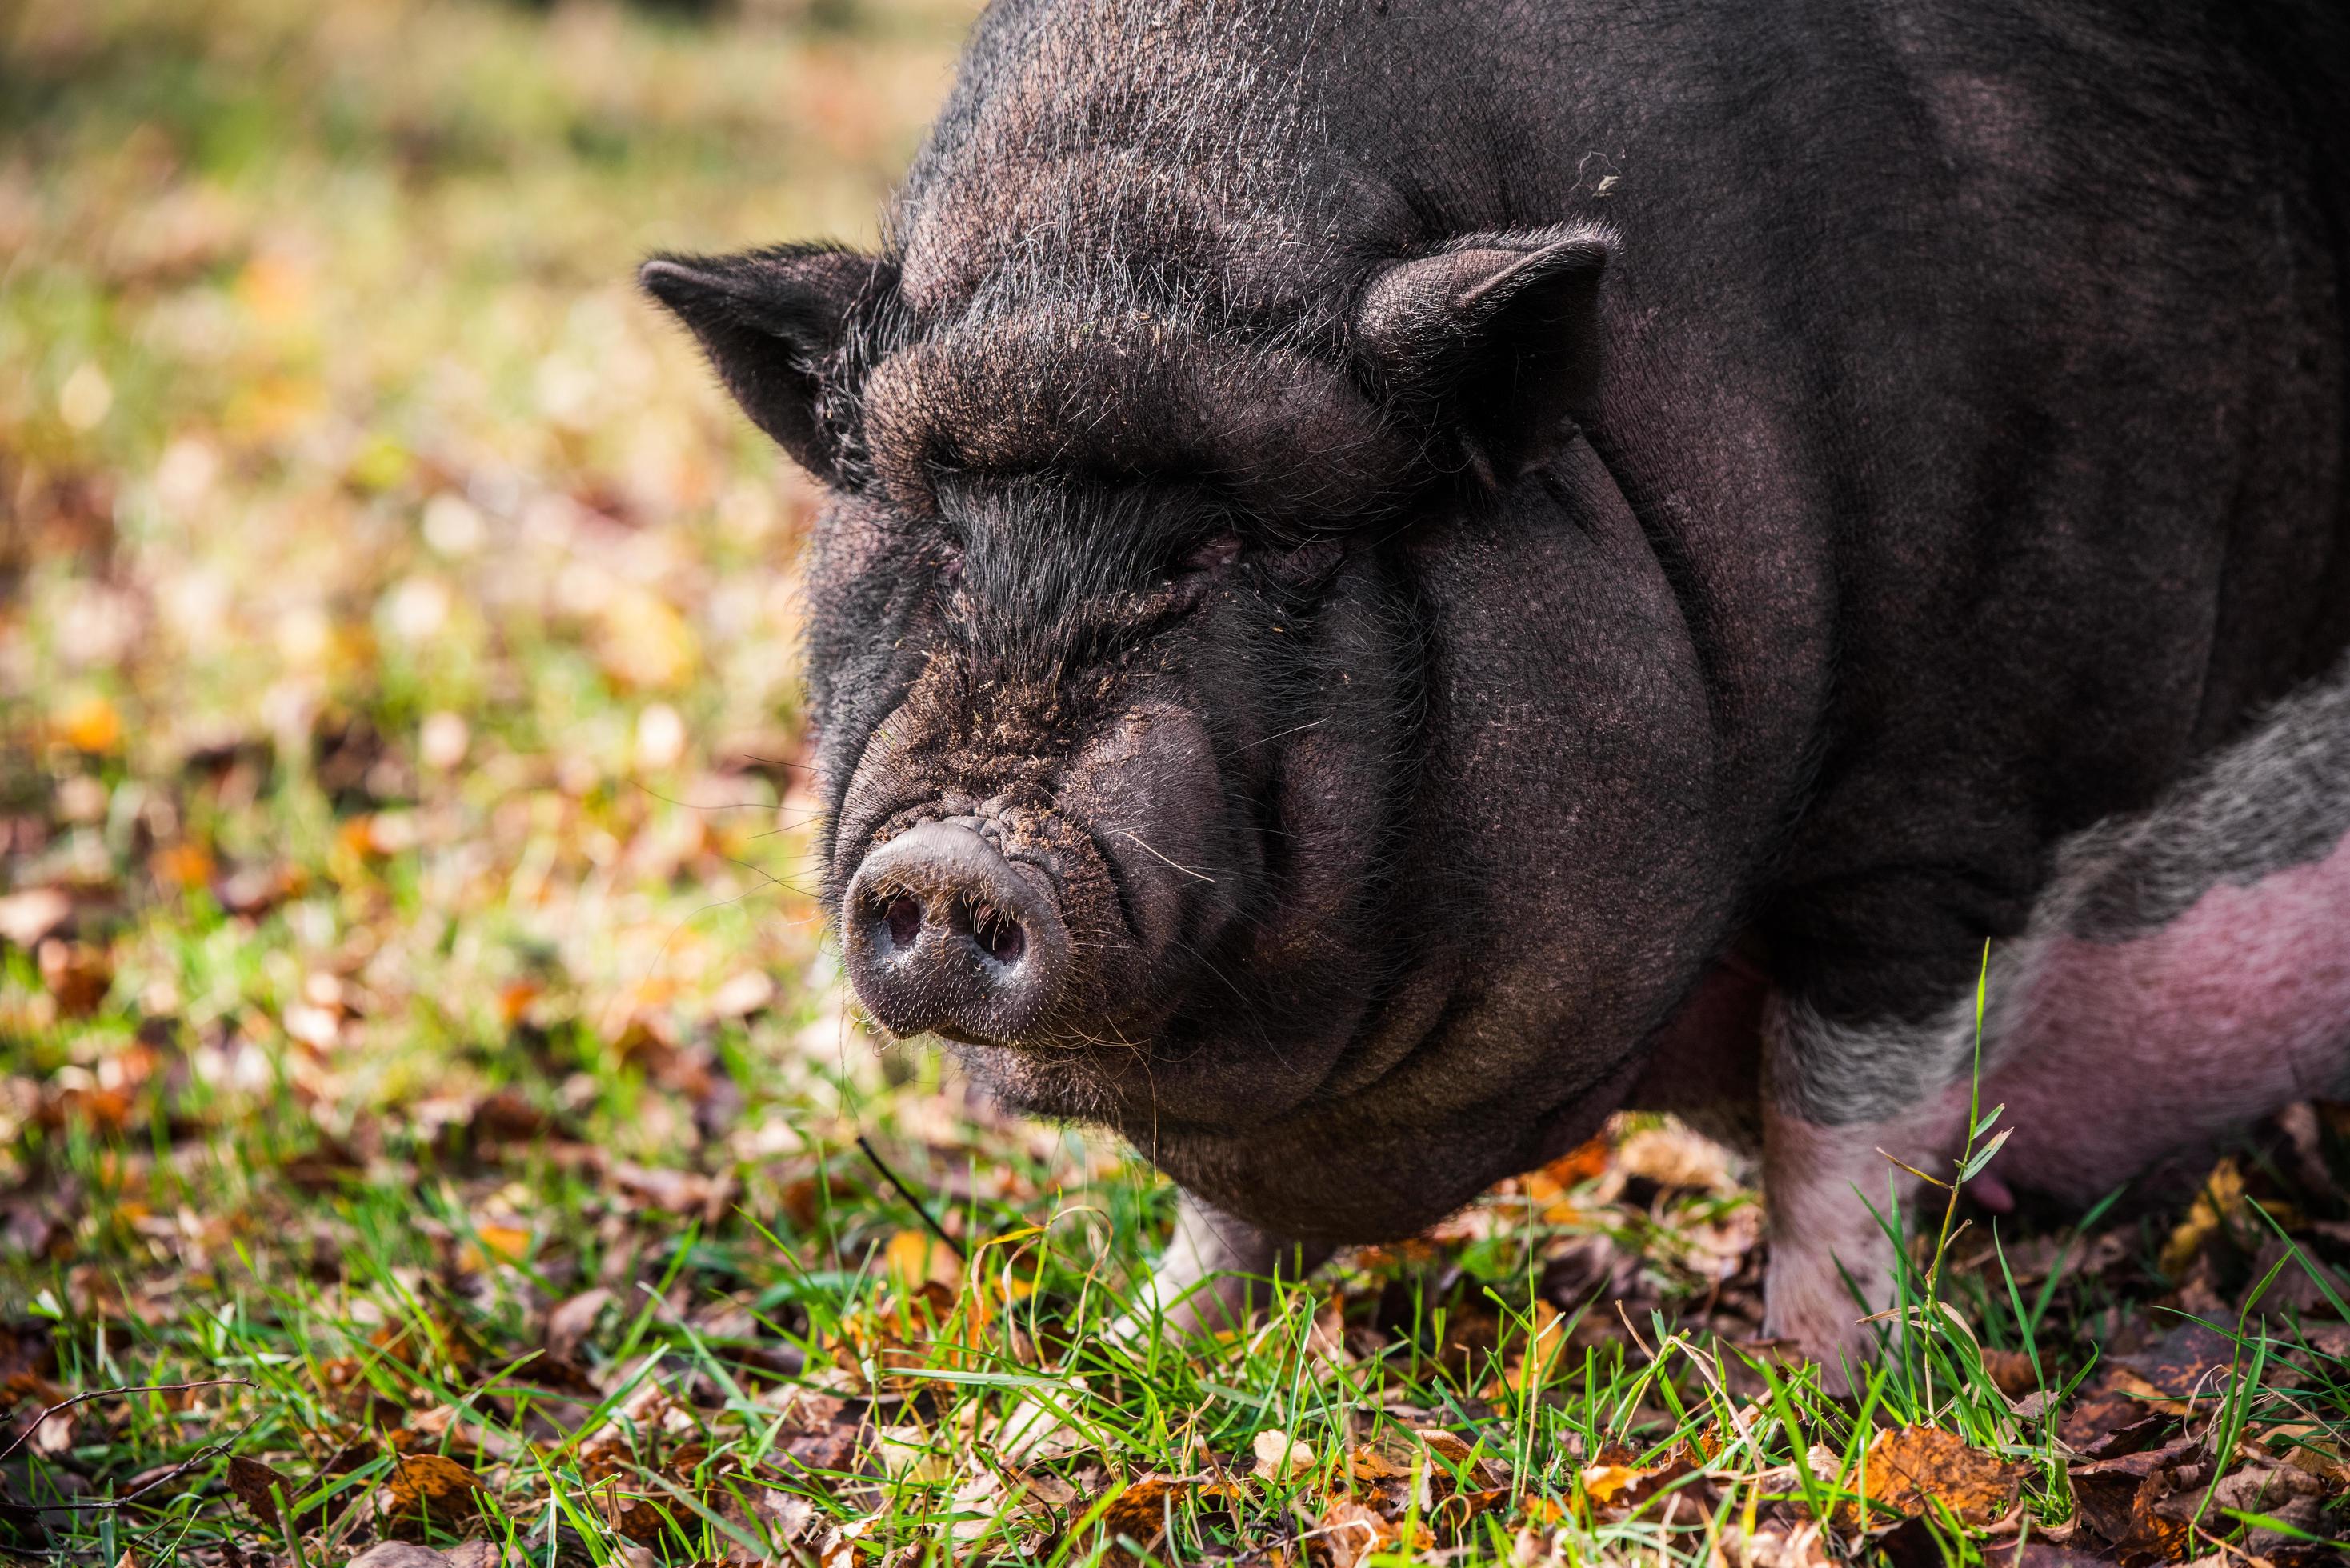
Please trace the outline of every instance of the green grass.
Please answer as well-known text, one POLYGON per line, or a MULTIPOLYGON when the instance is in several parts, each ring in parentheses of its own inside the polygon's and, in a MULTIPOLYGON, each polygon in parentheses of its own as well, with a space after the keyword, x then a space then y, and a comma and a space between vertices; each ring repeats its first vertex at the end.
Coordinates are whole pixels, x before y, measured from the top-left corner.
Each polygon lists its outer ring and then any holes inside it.
POLYGON ((2065 1423, 2105 1398, 2208 1440, 2237 1477, 2299 1454, 2324 1500, 2201 1487, 2188 1531, 2290 1554, 2247 1515, 2335 1538, 2350 1401, 2342 1343, 2337 1124, 2311 1112, 2298 1162, 2242 1156, 2196 1213, 2114 1210, 2079 1229, 1951 1223, 1908 1281, 1908 1333, 1852 1400, 1756 1347, 1760 1215, 1742 1174, 1669 1125, 1626 1122, 1603 1153, 1502 1188, 1421 1241, 1348 1255, 1243 1336, 1197 1344, 1104 1332, 1128 1306, 1172 1213, 1165 1185, 1102 1137, 1002 1118, 920 1046, 881 1047, 855 1025, 807 892, 809 802, 797 717, 798 550, 814 503, 629 284, 644 251, 874 233, 879 202, 948 81, 961 0, 756 6, 704 22, 659 10, 452 0, 32 1, 0 17, 0 1548, 67 1561, 344 1563, 382 1533, 496 1541, 531 1562, 1243 1560, 1345 1568, 1370 1560, 1814 1562, 1825 1553, 1988 1562, 2076 1518, 2065 1423), (2012 1471, 2020 1513, 1999 1533, 1929 1520, 1872 1535, 1850 1499, 1877 1432, 1931 1425, 2012 1471), (2229 1368, 2183 1399, 2127 1370, 2189 1317, 2208 1323, 2229 1368), (484 1486, 422 1516, 407 1504, 421 1454, 460 1460, 484 1486), (32 1434, 25 1418, 71 1394, 203 1381, 205 1387, 99 1395, 32 1434), (1272 1431, 1312 1459, 1253 1475, 1272 1431), (858 1150, 862 1137, 908 1181, 929 1220, 858 1150), (925 1242, 934 1220, 972 1257, 965 1268, 925 1242))

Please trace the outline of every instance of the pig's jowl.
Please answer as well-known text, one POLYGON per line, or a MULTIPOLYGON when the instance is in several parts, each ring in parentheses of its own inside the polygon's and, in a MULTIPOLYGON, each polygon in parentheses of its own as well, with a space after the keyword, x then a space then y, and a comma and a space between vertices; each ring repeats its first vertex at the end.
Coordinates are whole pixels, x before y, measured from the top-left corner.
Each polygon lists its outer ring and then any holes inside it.
POLYGON ((1006 1102, 1115 1124, 1191 1194, 1160 1291, 1192 1318, 1242 1299, 1201 1273, 1409 1231, 1580 1139, 1627 1102, 1672 1106, 1759 1136, 1772 1219, 1771 1326, 1829 1353, 1859 1342, 1840 1269, 1881 1294, 1891 1260, 1859 1193, 1886 1191, 1885 1150, 1933 1169, 1963 1130, 1978 968, 1990 949, 1983 1092, 2016 1130, 1996 1174, 2076 1199, 2350 1072, 2350 553, 2343 296, 2350 207, 2350 16, 2331 5, 1876 5, 1011 0, 979 22, 951 100, 895 204, 881 254, 812 245, 648 263, 643 283, 696 334, 745 411, 832 492, 810 559, 812 708, 828 807, 829 892, 857 994, 889 1031, 938 1033, 1006 1102))

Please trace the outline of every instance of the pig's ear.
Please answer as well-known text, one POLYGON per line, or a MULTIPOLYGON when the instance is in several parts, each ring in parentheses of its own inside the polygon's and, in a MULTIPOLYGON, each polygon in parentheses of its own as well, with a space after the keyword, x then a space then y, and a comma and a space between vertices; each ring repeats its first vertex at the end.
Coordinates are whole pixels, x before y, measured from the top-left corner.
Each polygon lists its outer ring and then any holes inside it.
POLYGON ((1394 263, 1374 276, 1359 300, 1354 335, 1357 348, 1391 397, 1426 411, 1458 436, 1468 465, 1491 485, 1506 485, 1551 457, 1568 438, 1574 416, 1588 403, 1597 379, 1599 286, 1609 251, 1608 236, 1596 228, 1472 236, 1431 255, 1394 263))
POLYGON ((826 385, 827 366, 859 312, 875 307, 895 286, 895 268, 879 258, 834 247, 788 245, 721 257, 659 255, 644 263, 638 273, 641 286, 694 333, 723 382, 751 420, 821 482, 840 483, 840 434, 826 417, 828 393, 854 390, 826 385))

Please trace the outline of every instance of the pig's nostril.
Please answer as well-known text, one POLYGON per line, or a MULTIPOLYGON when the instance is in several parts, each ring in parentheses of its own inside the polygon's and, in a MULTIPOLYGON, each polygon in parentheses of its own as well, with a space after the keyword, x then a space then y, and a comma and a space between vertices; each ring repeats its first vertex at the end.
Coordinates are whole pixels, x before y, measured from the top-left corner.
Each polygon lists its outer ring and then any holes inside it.
POLYGON ((894 945, 900 950, 910 948, 919 936, 923 920, 923 912, 920 905, 912 896, 900 894, 889 902, 884 912, 884 919, 894 945))
POLYGON ((973 938, 980 948, 997 962, 1009 966, 1017 962, 1026 949, 1026 936, 1021 925, 1008 917, 989 910, 980 912, 974 919, 973 938))
POLYGON ((902 1036, 931 1030, 965 1043, 1018 1046, 1040 1036, 1052 1010, 1065 1002, 1069 940, 1052 887, 1038 870, 1010 861, 977 832, 954 822, 924 822, 871 849, 843 895, 843 961, 866 1007, 889 1032, 902 1036))

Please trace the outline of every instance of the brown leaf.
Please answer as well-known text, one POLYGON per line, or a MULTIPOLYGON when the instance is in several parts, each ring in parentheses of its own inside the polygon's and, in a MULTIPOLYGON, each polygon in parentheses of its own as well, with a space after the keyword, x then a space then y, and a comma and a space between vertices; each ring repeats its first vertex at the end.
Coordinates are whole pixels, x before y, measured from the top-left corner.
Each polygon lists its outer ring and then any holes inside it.
POLYGON ((885 1247, 883 1257, 887 1273, 902 1290, 916 1291, 927 1284, 938 1284, 951 1294, 960 1289, 962 1274, 962 1262, 951 1249, 923 1230, 900 1230, 893 1234, 885 1247))
POLYGON ((365 1160, 340 1139, 325 1135, 313 1147, 286 1160, 279 1168, 292 1184, 306 1193, 319 1194, 338 1189, 347 1179, 364 1171, 365 1160))
POLYGON ((779 1454, 792 1461, 789 1467, 809 1470, 847 1473, 856 1470, 865 1422, 862 1414, 851 1412, 846 1402, 835 1397, 801 1392, 791 1406, 794 1421, 779 1437, 775 1446, 779 1454))
POLYGON ((1524 1349, 1510 1364, 1504 1376, 1491 1382, 1484 1390, 1486 1399, 1499 1401, 1508 1397, 1529 1397, 1549 1380, 1567 1344, 1564 1318, 1550 1302, 1537 1298, 1533 1303, 1533 1323, 1524 1349))
POLYGON ((113 973, 110 959, 104 950, 89 944, 53 937, 43 940, 36 949, 37 968, 44 986, 54 999, 60 1013, 67 1018, 81 1018, 95 1012, 112 986, 113 973))
POLYGON ((612 1162, 608 1173, 612 1185, 623 1194, 648 1207, 684 1217, 699 1216, 712 1221, 723 1214, 733 1189, 731 1179, 723 1176, 715 1179, 697 1173, 671 1168, 645 1168, 623 1161, 612 1162))
POLYGON ((543 1341, 549 1355, 567 1365, 577 1363, 578 1348, 592 1330, 601 1311, 613 1298, 612 1291, 600 1285, 577 1293, 558 1304, 548 1314, 543 1341))
POLYGON ((510 1086, 493 1091, 473 1106, 466 1126, 476 1148, 485 1150, 504 1144, 526 1144, 552 1134, 556 1129, 548 1116, 517 1090, 510 1086))
POLYGON ((2154 1514, 2154 1506, 2170 1492, 2174 1469, 2193 1464, 2201 1446, 2195 1439, 2180 1438, 2158 1449, 2145 1450, 2073 1467, 2069 1474, 2079 1519, 2087 1528, 2122 1551, 2126 1560, 2165 1555, 2161 1544, 2168 1537, 2184 1532, 2154 1514))
POLYGON ((298 1490, 293 1482, 280 1472, 263 1462, 240 1456, 231 1456, 227 1469, 227 1480, 232 1491, 255 1519, 282 1534, 284 1526, 276 1492, 282 1492, 289 1506, 298 1490))
POLYGON ((378 1542, 349 1561, 347 1568, 451 1568, 451 1559, 446 1554, 412 1542, 394 1540, 378 1542))
POLYGON ((2040 1383, 2031 1356, 2021 1351, 1987 1348, 1981 1353, 1985 1371, 2000 1392, 2011 1400, 2020 1400, 2038 1391, 2040 1383))
MULTIPOLYGON (((1158 1541, 1164 1529, 1167 1511, 1171 1499, 1197 1486, 1197 1478, 1147 1475, 1129 1483, 1111 1500, 1100 1514, 1097 1527, 1104 1538, 1114 1542, 1122 1536, 1147 1549, 1158 1541)), ((1077 1508, 1076 1517, 1082 1519, 1097 1500, 1089 1500, 1077 1508)))
POLYGON ((1723 1532, 1720 1552, 1728 1561, 1750 1568, 1828 1568, 1835 1561, 1826 1549, 1826 1532, 1814 1522, 1784 1523, 1773 1521, 1749 1533, 1736 1526, 1723 1532))
POLYGON ((2220 1479, 2213 1491, 2214 1505, 2247 1512, 2273 1513, 2291 1500, 2323 1498, 2326 1488, 2318 1477, 2291 1465, 2249 1464, 2220 1479))
POLYGON ((1938 1506, 1969 1524, 1982 1527, 2003 1516, 2012 1506, 2022 1477, 2019 1468, 1991 1454, 1971 1448, 1957 1434, 1933 1427, 1913 1427, 1883 1433, 1871 1443, 1863 1461, 1862 1491, 1877 1507, 1872 1516, 1920 1517, 1938 1506))
POLYGON ((215 900, 227 914, 256 919, 279 904, 299 892, 304 885, 303 873, 281 865, 250 867, 227 872, 215 882, 212 890, 215 900))
POLYGON ((1614 1137, 1603 1132, 1542 1168, 1542 1173, 1562 1189, 1571 1189, 1605 1173, 1614 1156, 1614 1137))
MULTIPOLYGON (((1451 1476, 1447 1471, 1459 1471, 1471 1465, 1475 1450, 1471 1443, 1457 1434, 1442 1428, 1416 1428, 1413 1435, 1444 1465, 1438 1468, 1440 1479, 1449 1484, 1451 1476)), ((1475 1467, 1464 1472, 1469 1479, 1482 1478, 1488 1485, 1506 1485, 1508 1480, 1508 1467, 1497 1458, 1488 1455, 1475 1460, 1475 1467)))
POLYGON ((36 1391, 43 1391, 58 1368, 52 1328, 36 1319, 0 1324, 0 1408, 12 1400, 34 1396, 36 1391))
POLYGON ((429 1524, 449 1532, 479 1517, 479 1494, 486 1485, 472 1469, 441 1454, 401 1455, 380 1495, 379 1508, 387 1533, 411 1532, 429 1524))
POLYGON ((2150 1401, 2185 1402, 2188 1398, 2215 1395, 2223 1386, 2223 1377, 2235 1357, 2235 1347, 2227 1337, 2199 1323, 2186 1323, 2172 1330, 2152 1346, 2138 1353, 2113 1357, 2113 1366, 2123 1375, 2115 1380, 2124 1391, 2150 1401))
POLYGON ((2114 1381, 2118 1369, 2105 1366, 2055 1428, 2070 1449, 2093 1459, 2113 1459, 2155 1446, 2175 1421, 2161 1410, 2152 1410, 2114 1381))
MULTIPOLYGON (((646 1544, 659 1540, 675 1516, 691 1511, 679 1503, 666 1489, 645 1478, 616 1448, 608 1448, 594 1458, 582 1451, 581 1472, 590 1482, 588 1496, 611 1529, 633 1541, 646 1544)), ((651 1468, 681 1490, 700 1493, 709 1501, 708 1478, 697 1478, 710 1454, 700 1445, 687 1444, 670 1451, 663 1465, 651 1468)))
POLYGON ((2106 1568, 2108 1559, 2041 1539, 2028 1540, 2012 1557, 2002 1552, 2002 1568, 2106 1568))
POLYGON ((1583 1490, 1597 1518, 1612 1521, 1629 1519, 1699 1467, 1698 1455, 1684 1444, 1658 1461, 1644 1465, 1629 1462, 1638 1457, 1628 1449, 1611 1448, 1596 1457, 1597 1461, 1582 1470, 1583 1490))
POLYGON ((1322 1568, 1351 1568, 1372 1552, 1395 1546, 1399 1537, 1395 1526, 1370 1509, 1350 1500, 1339 1499, 1329 1503, 1306 1542, 1311 1560, 1322 1568))

